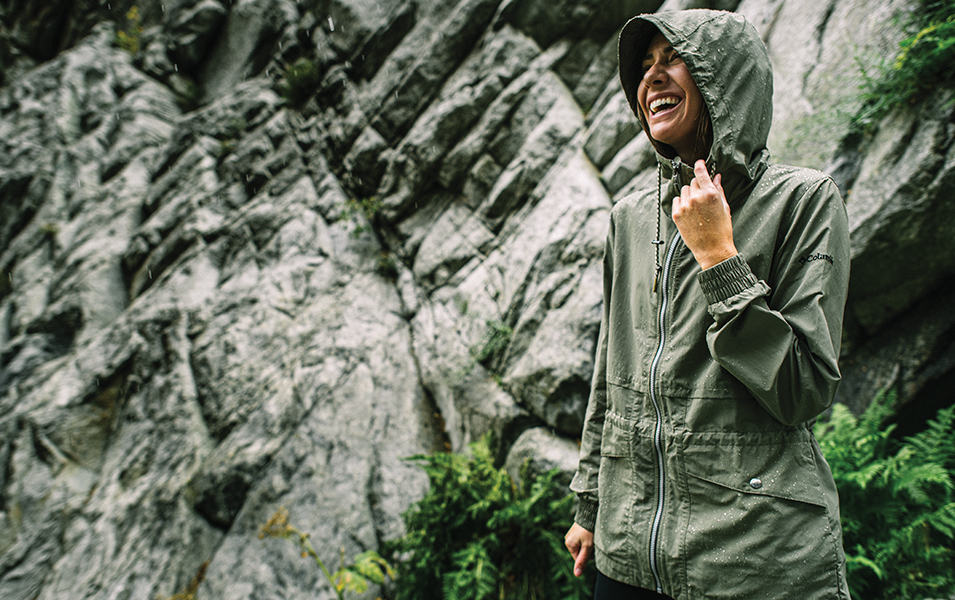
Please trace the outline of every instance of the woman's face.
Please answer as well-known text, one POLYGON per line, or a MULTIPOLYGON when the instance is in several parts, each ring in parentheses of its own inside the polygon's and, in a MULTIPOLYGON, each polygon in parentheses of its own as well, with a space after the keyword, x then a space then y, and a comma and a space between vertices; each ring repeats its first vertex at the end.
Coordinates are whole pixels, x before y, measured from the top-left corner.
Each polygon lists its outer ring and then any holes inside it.
POLYGON ((657 33, 651 41, 641 64, 643 75, 638 84, 637 97, 639 105, 648 124, 651 136, 656 140, 669 145, 686 161, 692 163, 698 123, 704 106, 702 97, 685 64, 662 34, 657 33))

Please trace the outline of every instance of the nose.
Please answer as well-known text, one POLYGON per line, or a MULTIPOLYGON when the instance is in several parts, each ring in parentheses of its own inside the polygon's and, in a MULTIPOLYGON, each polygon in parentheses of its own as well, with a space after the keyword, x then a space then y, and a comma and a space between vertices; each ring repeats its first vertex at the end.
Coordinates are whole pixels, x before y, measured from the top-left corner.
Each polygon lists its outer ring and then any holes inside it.
POLYGON ((662 68, 659 62, 654 62, 643 75, 642 80, 645 85, 649 86, 662 84, 666 82, 666 70, 662 68))

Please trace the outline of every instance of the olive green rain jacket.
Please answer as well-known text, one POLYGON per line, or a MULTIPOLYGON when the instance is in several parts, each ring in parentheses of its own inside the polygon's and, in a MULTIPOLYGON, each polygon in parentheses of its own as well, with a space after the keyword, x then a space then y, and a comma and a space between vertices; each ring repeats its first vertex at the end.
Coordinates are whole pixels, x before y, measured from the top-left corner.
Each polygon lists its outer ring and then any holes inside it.
POLYGON ((837 362, 849 271, 846 207, 832 179, 817 171, 769 164, 766 144, 772 113, 772 73, 767 51, 753 27, 737 14, 718 11, 694 10, 638 16, 627 23, 620 34, 621 83, 635 112, 640 63, 651 38, 659 29, 685 62, 706 103, 713 125, 713 141, 707 163, 712 176, 720 172, 732 215, 734 240, 740 254, 702 272, 670 217, 672 198, 693 178, 692 165, 683 165, 671 147, 655 141, 663 186, 626 197, 613 208, 604 259, 604 307, 591 392, 582 435, 579 466, 570 487, 579 495, 576 522, 595 533, 597 569, 613 579, 665 593, 677 599, 848 599, 837 494, 830 470, 810 430, 813 419, 829 406, 840 378, 837 362), (662 271, 654 292, 657 248, 662 271), (659 245, 655 245, 658 209, 662 215, 659 245))

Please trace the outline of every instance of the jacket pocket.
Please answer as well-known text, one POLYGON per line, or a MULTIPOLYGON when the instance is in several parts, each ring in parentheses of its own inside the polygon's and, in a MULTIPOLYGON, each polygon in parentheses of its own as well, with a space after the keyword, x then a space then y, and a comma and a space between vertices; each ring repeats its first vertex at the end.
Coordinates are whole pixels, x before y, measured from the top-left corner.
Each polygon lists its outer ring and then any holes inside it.
POLYGON ((605 415, 600 448, 601 457, 598 478, 598 509, 595 528, 595 543, 600 552, 619 562, 630 562, 633 557, 631 530, 634 517, 634 491, 637 486, 631 454, 631 437, 625 420, 614 412, 608 410, 605 415))
POLYGON ((633 427, 628 425, 626 420, 612 410, 605 411, 605 418, 601 437, 600 452, 601 456, 614 457, 628 457, 632 455, 631 446, 631 441, 633 433, 633 427))
POLYGON ((755 599, 759 598, 828 599, 836 597, 838 564, 832 526, 823 489, 811 461, 808 431, 791 431, 786 433, 761 435, 719 434, 683 448, 687 479, 688 518, 683 543, 687 583, 693 598, 755 599))

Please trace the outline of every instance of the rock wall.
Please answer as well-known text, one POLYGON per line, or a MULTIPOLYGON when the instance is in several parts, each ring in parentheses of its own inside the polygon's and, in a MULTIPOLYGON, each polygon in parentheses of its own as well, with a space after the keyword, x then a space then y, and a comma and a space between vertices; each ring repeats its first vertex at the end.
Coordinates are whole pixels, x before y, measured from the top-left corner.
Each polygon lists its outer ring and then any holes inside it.
MULTIPOLYGON (((616 79, 616 31, 629 15, 661 8, 659 1, 535 0, 182 0, 131 2, 12 2, 0 5, 0 365, 0 598, 168 598, 202 573, 199 598, 334 598, 331 589, 289 543, 255 539, 258 529, 281 504, 332 564, 401 533, 401 512, 425 491, 428 480, 402 457, 464 445, 489 431, 496 433, 495 451, 513 471, 524 459, 572 472, 590 376, 601 302, 600 261, 609 210, 616 199, 655 180, 652 150, 628 110, 616 79)), ((954 208, 948 200, 955 180, 955 122, 950 91, 940 91, 889 117, 871 137, 852 136, 847 123, 857 107, 858 59, 871 64, 894 49, 901 34, 891 17, 907 2, 667 1, 662 8, 706 6, 740 11, 753 21, 769 45, 776 69, 775 124, 770 147, 780 160, 828 169, 846 193, 852 226, 853 262, 840 399, 859 409, 882 387, 894 385, 914 408, 940 406, 955 372, 955 315, 948 307, 955 294, 954 208)))

